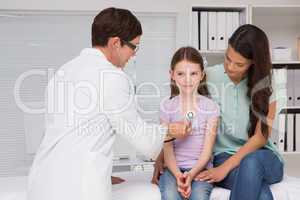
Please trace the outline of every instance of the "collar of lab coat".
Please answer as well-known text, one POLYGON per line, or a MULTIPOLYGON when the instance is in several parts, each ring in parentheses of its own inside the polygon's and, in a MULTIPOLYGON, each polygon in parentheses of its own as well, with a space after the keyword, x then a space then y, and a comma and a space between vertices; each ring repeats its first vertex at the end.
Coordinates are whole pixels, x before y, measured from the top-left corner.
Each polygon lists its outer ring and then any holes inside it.
POLYGON ((82 50, 80 54, 81 55, 94 55, 99 57, 102 61, 102 62, 105 61, 106 63, 106 64, 110 65, 115 68, 118 68, 112 64, 112 63, 108 61, 105 55, 99 50, 95 48, 86 48, 82 50))

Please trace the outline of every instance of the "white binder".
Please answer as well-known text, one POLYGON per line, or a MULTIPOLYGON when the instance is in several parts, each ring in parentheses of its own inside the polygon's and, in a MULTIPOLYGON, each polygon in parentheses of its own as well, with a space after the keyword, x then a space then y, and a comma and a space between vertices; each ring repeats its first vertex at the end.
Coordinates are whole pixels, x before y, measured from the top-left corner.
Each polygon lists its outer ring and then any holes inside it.
POLYGON ((217 49, 220 50, 225 50, 227 45, 226 30, 226 12, 217 12, 217 49))
POLYGON ((200 49, 203 50, 207 50, 208 48, 208 12, 204 11, 200 12, 200 49))
POLYGON ((293 150, 294 138, 294 114, 288 114, 287 117, 287 152, 291 152, 295 150, 293 150))
POLYGON ((217 12, 208 12, 208 20, 209 20, 208 24, 208 28, 209 32, 208 30, 209 41, 208 46, 209 50, 216 50, 217 48, 217 44, 216 40, 217 34, 217 12))
POLYGON ((193 11, 192 14, 192 46, 196 47, 195 48, 199 49, 199 24, 198 11, 193 11))
POLYGON ((277 146, 278 144, 278 149, 280 152, 284 152, 285 137, 286 129, 286 114, 284 113, 280 113, 278 119, 279 117, 278 121, 279 125, 278 123, 278 141, 277 146))
POLYGON ((226 38, 228 38, 228 40, 231 36, 233 32, 233 12, 226 12, 226 38))
POLYGON ((294 91, 294 104, 296 107, 300 107, 300 69, 295 69, 293 70, 294 72, 294 78, 293 82, 294 81, 293 85, 294 91))
POLYGON ((287 84, 287 106, 291 107, 295 105, 295 88, 294 71, 296 71, 292 69, 288 69, 287 72, 287 81, 288 79, 287 84))
POLYGON ((240 12, 233 12, 232 15, 233 15, 232 18, 232 33, 236 31, 236 29, 240 26, 239 13, 240 12))
POLYGON ((297 114, 296 115, 296 131, 295 129, 296 133, 296 139, 295 137, 296 141, 296 151, 298 151, 299 153, 300 149, 300 113, 299 113, 297 114))

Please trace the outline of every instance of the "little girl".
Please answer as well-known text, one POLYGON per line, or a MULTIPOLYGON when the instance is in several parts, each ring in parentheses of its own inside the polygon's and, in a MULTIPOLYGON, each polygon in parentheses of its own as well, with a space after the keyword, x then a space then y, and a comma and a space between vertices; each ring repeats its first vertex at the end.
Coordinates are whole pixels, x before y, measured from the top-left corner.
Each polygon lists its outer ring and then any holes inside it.
POLYGON ((162 197, 162 200, 179 200, 183 199, 198 200, 209 200, 210 194, 213 187, 211 183, 199 181, 193 181, 194 177, 201 171, 212 167, 212 163, 211 158, 216 136, 218 119, 220 112, 217 104, 207 97, 209 95, 205 80, 205 76, 203 64, 203 60, 199 52, 195 49, 191 47, 181 47, 174 55, 171 62, 170 76, 171 78, 171 97, 161 103, 160 114, 161 123, 168 123, 178 121, 185 119, 189 120, 192 124, 192 133, 186 138, 182 139, 178 139, 165 143, 163 152, 165 161, 167 167, 159 179, 159 185, 162 197))

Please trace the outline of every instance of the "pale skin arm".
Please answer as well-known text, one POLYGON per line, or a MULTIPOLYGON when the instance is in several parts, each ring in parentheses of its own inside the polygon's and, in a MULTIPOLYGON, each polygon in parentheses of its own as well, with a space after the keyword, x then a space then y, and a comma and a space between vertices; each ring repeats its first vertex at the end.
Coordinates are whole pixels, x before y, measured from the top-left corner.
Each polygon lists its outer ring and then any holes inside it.
MULTIPOLYGON (((238 151, 221 165, 217 167, 210 169, 200 173, 195 179, 196 180, 206 181, 211 182, 218 182, 224 179, 230 171, 238 166, 243 158, 248 154, 257 150, 263 147, 267 142, 267 140, 263 135, 261 131, 261 125, 260 121, 259 121, 256 126, 255 132, 253 136, 250 138, 248 140, 238 151)), ((269 133, 271 133, 272 129, 273 119, 274 121, 276 110, 276 101, 275 101, 269 104, 269 112, 267 116, 267 123, 269 127, 269 133)))
POLYGON ((218 118, 217 117, 209 120, 207 123, 208 128, 206 130, 205 136, 206 135, 204 143, 204 147, 203 151, 200 156, 197 162, 193 168, 191 169, 189 173, 190 173, 192 179, 201 171, 206 167, 211 158, 217 134, 218 120, 218 118))
POLYGON ((179 186, 179 191, 180 191, 183 197, 187 198, 190 196, 191 192, 191 183, 195 176, 200 172, 206 167, 208 162, 210 161, 214 146, 216 137, 217 136, 218 118, 216 117, 211 119, 207 121, 207 127, 205 135, 206 135, 204 143, 204 147, 203 151, 199 157, 198 161, 197 162, 190 171, 183 174, 184 184, 182 184, 181 189, 179 186))

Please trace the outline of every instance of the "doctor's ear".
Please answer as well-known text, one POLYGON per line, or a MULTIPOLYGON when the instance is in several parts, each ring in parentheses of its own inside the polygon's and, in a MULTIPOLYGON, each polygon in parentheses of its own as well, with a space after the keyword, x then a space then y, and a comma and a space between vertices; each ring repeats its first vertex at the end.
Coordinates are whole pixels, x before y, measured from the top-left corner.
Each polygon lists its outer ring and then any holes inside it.
POLYGON ((121 44, 121 41, 119 37, 113 37, 109 38, 108 42, 108 46, 112 47, 113 49, 120 48, 121 44))

